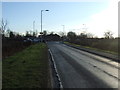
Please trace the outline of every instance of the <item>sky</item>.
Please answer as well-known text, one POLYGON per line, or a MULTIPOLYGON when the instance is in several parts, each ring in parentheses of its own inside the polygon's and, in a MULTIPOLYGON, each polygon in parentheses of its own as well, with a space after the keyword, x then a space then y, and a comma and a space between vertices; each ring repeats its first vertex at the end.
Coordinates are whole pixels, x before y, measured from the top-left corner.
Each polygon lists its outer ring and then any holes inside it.
POLYGON ((43 30, 45 30, 48 32, 54 32, 59 34, 59 32, 66 32, 66 33, 70 31, 76 32, 76 34, 80 34, 82 32, 86 32, 91 33, 95 36, 99 37, 103 37, 104 32, 109 31, 111 31, 115 37, 118 36, 118 1, 116 0, 105 0, 100 2, 93 0, 95 1, 87 2, 89 1, 73 2, 6 2, 2 2, 2 15, 3 19, 8 21, 8 28, 9 28, 13 31, 23 33, 27 32, 25 31, 33 30, 33 21, 35 21, 35 31, 36 29, 39 33, 41 30, 41 10, 50 10, 48 11, 43 11, 42 16, 43 14, 43 30), (64 26, 64 31, 63 28, 63 24, 64 26))

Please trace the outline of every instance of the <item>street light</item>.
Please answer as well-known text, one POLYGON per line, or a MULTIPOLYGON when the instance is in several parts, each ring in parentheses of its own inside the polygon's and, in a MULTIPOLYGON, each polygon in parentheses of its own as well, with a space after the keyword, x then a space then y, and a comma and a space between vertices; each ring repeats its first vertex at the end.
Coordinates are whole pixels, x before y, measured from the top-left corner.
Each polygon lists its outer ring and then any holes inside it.
POLYGON ((62 38, 63 36, 63 40, 64 42, 65 32, 65 25, 61 25, 63 26, 63 35, 62 38))
POLYGON ((45 11, 50 11, 48 10, 41 10, 41 35, 42 33, 42 12, 45 11))
POLYGON ((41 37, 41 43, 42 41, 42 33, 43 35, 42 28, 42 12, 45 11, 50 11, 48 10, 41 10, 41 33, 40 31, 41 37))
POLYGON ((33 33, 35 30, 35 19, 33 22, 33 33))

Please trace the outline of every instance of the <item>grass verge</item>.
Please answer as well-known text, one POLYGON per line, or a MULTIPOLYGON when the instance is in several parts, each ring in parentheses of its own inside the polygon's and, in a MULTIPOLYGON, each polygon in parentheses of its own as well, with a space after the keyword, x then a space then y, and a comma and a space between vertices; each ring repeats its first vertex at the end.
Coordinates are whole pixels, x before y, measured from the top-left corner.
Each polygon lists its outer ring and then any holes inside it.
POLYGON ((8 58, 4 60, 3 59, 2 66, 3 64, 2 70, 3 76, 2 80, 3 80, 2 84, 2 88, 47 88, 48 86, 49 73, 48 70, 48 56, 47 45, 43 43, 39 43, 39 44, 32 45, 21 52, 18 53, 13 56, 11 56, 8 58))
POLYGON ((63 43, 67 44, 72 45, 84 48, 88 48, 89 49, 98 51, 108 53, 116 55, 118 55, 118 52, 116 52, 105 50, 100 49, 87 46, 82 46, 77 44, 66 42, 63 43))

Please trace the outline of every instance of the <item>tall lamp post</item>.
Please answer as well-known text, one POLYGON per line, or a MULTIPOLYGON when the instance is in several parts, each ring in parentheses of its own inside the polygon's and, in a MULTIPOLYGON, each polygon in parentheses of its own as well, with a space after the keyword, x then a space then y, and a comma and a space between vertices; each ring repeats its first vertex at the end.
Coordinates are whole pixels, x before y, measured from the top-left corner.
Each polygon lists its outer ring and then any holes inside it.
POLYGON ((33 21, 33 33, 35 30, 35 21, 33 21))
POLYGON ((45 11, 50 11, 48 10, 41 10, 41 34, 42 32, 42 12, 45 11))
POLYGON ((35 34, 35 21, 33 21, 33 35, 37 36, 35 34))
POLYGON ((48 10, 41 10, 41 33, 40 31, 41 37, 41 43, 42 41, 42 33, 43 35, 42 28, 42 12, 45 11, 50 11, 48 10))

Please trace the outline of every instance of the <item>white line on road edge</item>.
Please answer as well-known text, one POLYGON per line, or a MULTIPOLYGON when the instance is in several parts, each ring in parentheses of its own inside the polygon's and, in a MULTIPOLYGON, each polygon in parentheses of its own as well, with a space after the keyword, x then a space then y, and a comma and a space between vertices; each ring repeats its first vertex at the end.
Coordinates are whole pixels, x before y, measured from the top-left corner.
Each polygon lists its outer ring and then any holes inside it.
POLYGON ((50 49, 47 50, 50 52, 53 64, 53 65, 55 69, 56 75, 58 79, 60 87, 61 88, 63 88, 63 86, 59 75, 56 67, 56 64, 51 51, 50 49))

